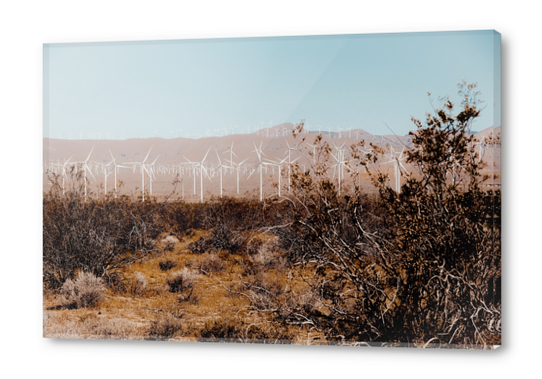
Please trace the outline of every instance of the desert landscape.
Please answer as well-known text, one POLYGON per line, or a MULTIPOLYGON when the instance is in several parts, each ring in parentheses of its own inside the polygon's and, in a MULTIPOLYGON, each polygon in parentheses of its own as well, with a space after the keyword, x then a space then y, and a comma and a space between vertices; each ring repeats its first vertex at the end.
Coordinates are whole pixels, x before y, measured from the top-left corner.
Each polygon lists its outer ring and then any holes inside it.
POLYGON ((471 349, 493 349, 501 344, 501 187, 500 35, 494 31, 380 34, 55 44, 44 44, 43 169, 43 336, 47 338, 144 340, 471 349))
MULTIPOLYGON (((390 134, 377 136, 360 129, 346 130, 342 132, 304 131, 304 142, 293 137, 294 124, 285 123, 251 133, 194 139, 184 138, 155 138, 116 140, 99 139, 101 140, 76 139, 70 140, 44 139, 44 191, 52 187, 48 176, 50 172, 61 173, 63 169, 77 162, 87 161, 89 168, 89 189, 95 197, 115 191, 115 170, 117 174, 117 192, 140 198, 143 186, 150 195, 162 200, 172 194, 174 179, 179 176, 174 198, 190 201, 201 201, 203 184, 203 199, 219 196, 258 198, 260 189, 259 166, 260 161, 256 150, 261 148, 263 165, 262 192, 264 198, 278 195, 278 185, 279 165, 281 169, 281 181, 287 180, 289 161, 298 164, 302 170, 309 169, 316 158, 308 153, 314 151, 314 138, 318 135, 334 149, 334 156, 341 149, 344 159, 354 163, 351 154, 351 146, 363 141, 367 144, 371 143, 386 150, 387 160, 382 160, 381 169, 390 174, 390 180, 395 180, 391 155, 399 155, 403 149, 412 147, 411 137, 390 134), (149 171, 141 175, 141 166, 136 163, 145 161, 149 171), (203 182, 199 164, 204 158, 203 182)), ((487 141, 487 137, 500 135, 500 126, 473 133, 474 138, 481 143, 476 144, 477 152, 487 164, 482 173, 500 172, 500 148, 487 141)), ((370 179, 365 168, 354 164, 343 164, 343 176, 347 170, 348 181, 343 177, 344 185, 352 189, 355 181, 371 192, 370 179)), ((497 175, 487 186, 500 186, 500 179, 497 175)), ((402 156, 401 161, 408 173, 414 171, 402 156)), ((338 175, 333 171, 332 175, 338 181, 338 175)), ((402 176, 400 180, 404 181, 407 176, 402 176)))
POLYGON ((468 134, 465 123, 458 122, 451 128, 429 128, 407 136, 374 136, 360 130, 347 131, 342 134, 307 132, 301 124, 284 124, 252 134, 197 139, 71 140, 45 139, 44 144, 48 163, 44 165, 44 336, 55 338, 89 338, 262 343, 326 344, 369 346, 473 348, 492 348, 500 343, 500 250, 498 246, 500 227, 500 128, 468 134), (443 160, 422 154, 440 148, 434 140, 450 145, 443 160))

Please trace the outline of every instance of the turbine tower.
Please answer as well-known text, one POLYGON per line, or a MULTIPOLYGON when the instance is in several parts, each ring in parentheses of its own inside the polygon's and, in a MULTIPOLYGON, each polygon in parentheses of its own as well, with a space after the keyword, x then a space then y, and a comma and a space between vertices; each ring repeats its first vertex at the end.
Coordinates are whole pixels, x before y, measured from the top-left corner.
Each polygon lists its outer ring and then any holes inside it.
MULTIPOLYGON (((201 162, 192 162, 185 157, 186 160, 193 165, 194 171, 194 185, 195 183, 195 168, 198 167, 200 168, 200 202, 204 203, 203 202, 203 174, 205 173, 211 182, 211 180, 204 165, 204 162, 207 157, 209 152, 211 148, 210 147, 201 162)), ((195 190, 195 185, 194 188, 195 190)))
POLYGON ((87 200, 87 171, 93 178, 95 182, 95 178, 88 164, 89 159, 93 151, 94 147, 93 147, 90 152, 87 158, 84 162, 76 162, 82 164, 82 168, 84 172, 84 182, 85 186, 84 191, 85 203, 87 200))
POLYGON ((298 148, 296 147, 291 147, 288 142, 289 141, 285 140, 288 147, 287 149, 288 159, 288 192, 291 192, 291 165, 293 162, 291 159, 291 151, 294 150, 298 150, 298 148))
MULTIPOLYGON (((218 166, 220 177, 220 197, 222 198, 223 185, 222 184, 223 168, 231 168, 233 167, 223 165, 219 156, 218 152, 215 149, 215 152, 219 161, 219 166, 218 166)), ((232 142, 232 146, 233 148, 233 144, 232 142)))
MULTIPOLYGON (((233 149, 234 141, 232 141, 232 144, 228 152, 228 150, 222 153, 224 154, 229 152, 230 154, 230 158, 229 162, 232 162, 233 164, 233 156, 234 154, 237 158, 238 156, 234 153, 233 149)), ((231 167, 232 171, 233 174, 233 167, 231 167)))
POLYGON ((390 161, 384 163, 393 163, 394 165, 395 188, 396 193, 400 193, 401 186, 400 179, 401 174, 402 176, 401 169, 402 168, 406 171, 407 171, 402 162, 405 158, 403 157, 404 147, 400 153, 400 154, 394 151, 393 147, 390 146, 390 161))
POLYGON ((237 176, 237 194, 239 194, 239 173, 241 165, 249 159, 247 157, 246 159, 239 163, 236 163, 232 161, 229 161, 232 166, 235 167, 237 176))
POLYGON ((68 164, 72 157, 70 157, 62 166, 62 190, 63 196, 65 193, 65 186, 66 168, 67 164, 68 164))
POLYGON ((146 160, 147 160, 152 149, 152 145, 151 147, 145 158, 142 162, 127 162, 124 164, 129 164, 133 165, 134 172, 136 167, 139 167, 142 175, 142 201, 145 201, 144 188, 145 190, 145 185, 144 176, 146 171, 149 176, 151 176, 150 175, 145 164, 146 160))
POLYGON ((255 150, 251 152, 256 152, 259 162, 247 178, 248 179, 259 167, 260 175, 260 201, 263 201, 263 166, 266 165, 270 165, 267 163, 262 161, 262 155, 265 155, 262 150, 261 147, 262 143, 261 141, 259 149, 254 143, 255 150))
POLYGON ((344 159, 344 148, 343 150, 344 142, 342 146, 340 147, 336 147, 338 146, 334 145, 337 150, 337 156, 336 156, 331 153, 332 157, 337 161, 337 163, 334 167, 336 168, 338 175, 338 194, 340 197, 341 193, 341 183, 343 179, 343 167, 345 167, 348 162, 348 161, 344 159))
POLYGON ((154 166, 159 156, 159 154, 151 164, 146 164, 146 170, 149 176, 150 191, 150 195, 152 195, 152 185, 154 178, 155 180, 154 166))
POLYGON ((115 159, 111 151, 112 150, 109 150, 112 158, 112 162, 114 166, 114 171, 115 189, 115 193, 114 197, 117 198, 117 173, 119 168, 129 168, 129 167, 116 164, 116 159, 115 159))
MULTIPOLYGON (((281 160, 277 161, 269 160, 267 159, 268 162, 263 164, 266 164, 278 167, 278 197, 281 197, 281 170, 282 164, 284 164, 285 163, 287 158, 286 157, 281 160)), ((293 164, 298 158, 299 160, 299 157, 292 161, 293 164)))

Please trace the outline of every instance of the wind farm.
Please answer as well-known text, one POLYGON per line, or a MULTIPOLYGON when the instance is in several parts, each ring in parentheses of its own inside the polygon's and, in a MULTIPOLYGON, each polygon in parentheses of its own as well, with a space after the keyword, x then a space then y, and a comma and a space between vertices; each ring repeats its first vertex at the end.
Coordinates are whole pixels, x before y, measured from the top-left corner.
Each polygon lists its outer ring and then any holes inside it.
MULTIPOLYGON (((187 195, 176 193, 187 201, 203 201, 214 196, 223 197, 255 196, 261 201, 265 198, 290 191, 292 165, 297 164, 307 169, 313 168, 316 162, 316 147, 313 143, 316 136, 321 135, 331 146, 331 156, 334 162, 332 175, 339 190, 345 185, 352 189, 355 183, 370 189, 370 179, 365 170, 354 169, 350 147, 364 140, 367 146, 371 143, 385 150, 389 161, 382 162, 381 169, 389 173, 389 186, 398 192, 410 172, 403 153, 405 148, 412 146, 411 136, 373 135, 361 129, 355 129, 349 133, 312 131, 307 130, 294 138, 295 124, 284 123, 249 134, 236 134, 217 137, 163 139, 159 138, 116 140, 70 140, 48 139, 46 145, 49 149, 48 162, 44 164, 44 191, 48 189, 47 171, 62 172, 62 180, 66 179, 66 169, 70 164, 76 166, 79 157, 88 179, 88 187, 93 188, 96 195, 110 191, 116 197, 119 192, 146 200, 144 196, 153 196, 160 200, 170 196, 173 189, 172 183, 177 176, 184 186, 193 186, 193 191, 187 195), (85 159, 83 155, 86 148, 91 152, 85 159), (216 154, 208 154, 212 149, 216 154), (118 189, 121 180, 123 187, 118 189), (274 188, 279 185, 278 193, 274 188), (146 144, 149 150, 143 150, 146 144)), ((492 163, 488 171, 500 169, 500 150, 478 141, 476 148, 480 158, 492 163)), ((480 141, 490 132, 496 134, 501 130, 491 128, 473 135, 480 141)), ((498 179, 492 185, 501 185, 498 179)))

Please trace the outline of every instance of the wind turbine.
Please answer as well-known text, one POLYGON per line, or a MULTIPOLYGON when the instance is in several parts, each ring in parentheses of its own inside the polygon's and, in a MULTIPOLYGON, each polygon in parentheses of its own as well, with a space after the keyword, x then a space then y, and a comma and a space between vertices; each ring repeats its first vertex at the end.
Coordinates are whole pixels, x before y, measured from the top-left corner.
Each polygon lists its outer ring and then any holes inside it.
POLYGON ((153 179, 155 179, 154 168, 154 166, 159 156, 159 154, 151 164, 144 165, 146 166, 146 170, 149 176, 150 190, 150 195, 152 195, 152 187, 153 179))
MULTIPOLYGON (((229 150, 228 152, 228 150, 222 153, 224 154, 229 152, 230 154, 230 159, 229 161, 233 163, 233 156, 234 154, 237 158, 238 156, 234 153, 233 149, 234 141, 232 141, 232 144, 229 150)), ((231 167, 232 171, 233 173, 233 167, 231 167)))
POLYGON ((72 157, 71 157, 66 161, 65 162, 62 167, 62 190, 63 196, 65 193, 65 185, 66 169, 66 165, 68 164, 72 157))
POLYGON ((265 165, 269 165, 269 163, 263 162, 262 159, 262 155, 265 155, 262 150, 261 147, 262 143, 260 143, 260 148, 256 147, 255 142, 254 144, 255 150, 251 152, 256 152, 257 156, 258 156, 259 162, 247 178, 248 179, 259 167, 260 175, 260 201, 263 201, 263 176, 262 178, 263 172, 263 166, 265 165))
MULTIPOLYGON (((269 165, 276 166, 278 169, 278 197, 282 196, 281 195, 281 170, 282 164, 284 164, 285 163, 287 158, 286 157, 281 160, 277 161, 268 160, 268 163, 263 163, 269 165)), ((292 161, 293 164, 298 158, 299 160, 299 157, 292 161)))
POLYGON ((204 162, 207 157, 209 152, 211 148, 210 147, 201 162, 192 162, 185 157, 186 160, 193 165, 194 169, 194 185, 195 183, 195 168, 199 166, 200 170, 200 190, 201 194, 200 196, 200 200, 203 204, 203 177, 204 171, 210 181, 211 180, 204 165, 204 162))
POLYGON ((104 193, 106 196, 107 192, 107 178, 111 173, 111 171, 109 171, 109 167, 112 162, 113 164, 113 161, 110 162, 102 167, 102 170, 104 174, 104 193))
POLYGON ((347 165, 348 161, 344 158, 344 142, 339 148, 337 145, 333 144, 335 148, 337 151, 337 156, 335 156, 332 152, 331 154, 333 158, 337 161, 337 165, 333 166, 338 173, 338 193, 340 197, 341 191, 341 183, 344 177, 343 172, 343 167, 347 167, 347 165))
POLYGON ((110 164, 113 163, 114 167, 114 171, 115 189, 115 198, 117 198, 117 172, 119 168, 128 168, 130 167, 119 165, 117 164, 115 159, 111 151, 109 150, 112 158, 112 162, 111 161, 108 165, 110 164))
POLYGON ((146 200, 145 199, 144 192, 145 186, 144 175, 146 171, 149 176, 151 176, 150 175, 145 164, 146 161, 152 149, 152 145, 151 147, 145 158, 142 162, 127 162, 124 164, 129 164, 133 165, 133 169, 135 172, 136 167, 139 167, 142 175, 142 201, 146 200))
MULTIPOLYGON (((222 199, 222 194, 223 188, 222 184, 223 168, 231 168, 233 167, 223 165, 219 156, 218 152, 215 149, 215 152, 219 161, 219 165, 218 167, 220 175, 220 196, 222 199)), ((233 143, 232 146, 233 148, 233 143)))
POLYGON ((249 159, 247 157, 246 159, 239 163, 238 164, 234 162, 230 161, 230 162, 232 165, 232 166, 236 167, 237 179, 237 194, 239 194, 239 173, 241 165, 249 159))
POLYGON ((291 165, 293 162, 291 159, 291 151, 294 150, 298 150, 298 147, 290 147, 290 146, 287 140, 285 140, 287 144, 288 148, 288 152, 287 150, 288 156, 288 192, 292 191, 291 190, 291 165))
POLYGON ((87 201, 87 171, 93 178, 95 182, 95 178, 89 166, 88 167, 88 162, 94 148, 93 146, 87 158, 84 162, 79 162, 77 163, 82 163, 83 167, 82 168, 84 172, 84 180, 85 186, 84 190, 85 202, 87 201))
POLYGON ((390 161, 384 163, 393 163, 394 165, 395 187, 395 191, 400 194, 401 183, 400 185, 401 168, 402 168, 406 171, 407 171, 402 162, 405 158, 403 157, 404 147, 399 155, 395 152, 392 146, 390 146, 390 161))

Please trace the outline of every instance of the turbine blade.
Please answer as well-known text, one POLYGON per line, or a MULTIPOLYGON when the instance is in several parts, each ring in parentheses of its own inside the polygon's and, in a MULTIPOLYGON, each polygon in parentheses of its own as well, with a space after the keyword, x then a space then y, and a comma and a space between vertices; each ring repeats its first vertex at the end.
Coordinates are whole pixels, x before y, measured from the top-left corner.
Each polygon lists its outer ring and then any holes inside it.
POLYGON ((89 166, 85 163, 85 169, 88 170, 88 171, 92 177, 95 182, 96 180, 89 166))
POLYGON ((203 163, 207 157, 208 154, 211 148, 209 148, 202 161, 200 162, 203 163))
POLYGON ((141 162, 144 163, 146 161, 153 147, 152 145, 148 153, 147 154, 147 155, 143 161, 141 162))
POLYGON ((94 146, 93 146, 86 160, 85 159, 85 164, 89 159, 90 157, 94 148, 94 146))

